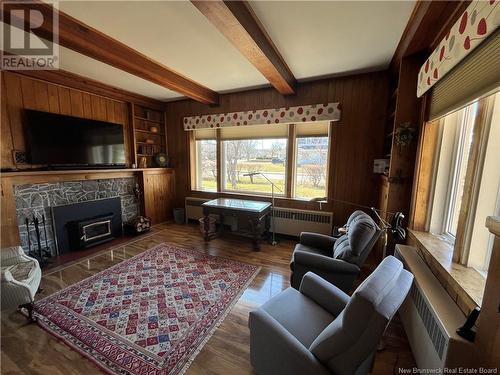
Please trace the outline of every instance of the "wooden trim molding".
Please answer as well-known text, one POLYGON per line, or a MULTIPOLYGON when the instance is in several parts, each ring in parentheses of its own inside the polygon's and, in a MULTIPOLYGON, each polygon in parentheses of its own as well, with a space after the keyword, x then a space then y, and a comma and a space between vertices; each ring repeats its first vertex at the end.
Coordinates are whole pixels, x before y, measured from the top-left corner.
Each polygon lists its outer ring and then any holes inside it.
POLYGON ((225 166, 223 165, 222 154, 222 149, 221 134, 221 130, 217 128, 216 133, 216 139, 217 143, 216 152, 216 157, 217 179, 217 192, 222 192, 223 190, 223 185, 224 181, 223 180, 225 177, 225 166))
POLYGON ((412 208, 409 223, 409 227, 414 230, 419 231, 428 231, 429 218, 432 208, 432 196, 433 182, 435 175, 436 157, 440 128, 440 119, 436 121, 425 123, 422 129, 418 152, 417 154, 416 169, 414 182, 412 208))
MULTIPOLYGON (((59 44, 65 47, 127 72, 141 78, 182 94, 197 101, 208 104, 218 104, 218 94, 214 91, 153 60, 113 38, 58 10, 59 20, 59 44)), ((35 3, 36 9, 42 13, 46 21, 40 27, 32 30, 38 37, 52 39, 53 31, 52 15, 53 9, 52 5, 39 2, 35 3)), ((33 7, 33 3, 6 3, 2 5, 6 11, 12 8, 29 10, 33 7)), ((5 12, 4 22, 12 24, 11 16, 13 12, 5 12)))
POLYGON ((468 259, 468 251, 471 235, 470 231, 471 225, 467 225, 473 220, 475 211, 473 208, 475 200, 476 192, 479 187, 478 169, 481 167, 481 150, 488 133, 487 125, 487 117, 492 104, 491 98, 486 98, 479 101, 473 128, 472 138, 466 172, 460 210, 457 227, 457 232, 453 256, 453 261, 457 263, 466 264, 468 259))
POLYGON ((288 129, 288 134, 287 165, 286 164, 287 171, 286 188, 285 197, 293 197, 294 195, 295 182, 296 176, 295 172, 296 158, 296 124, 289 124, 288 129))
POLYGON ((295 93, 296 80, 286 63, 249 4, 245 1, 208 1, 192 0, 193 5, 245 56, 268 80, 281 94, 291 94, 295 93))

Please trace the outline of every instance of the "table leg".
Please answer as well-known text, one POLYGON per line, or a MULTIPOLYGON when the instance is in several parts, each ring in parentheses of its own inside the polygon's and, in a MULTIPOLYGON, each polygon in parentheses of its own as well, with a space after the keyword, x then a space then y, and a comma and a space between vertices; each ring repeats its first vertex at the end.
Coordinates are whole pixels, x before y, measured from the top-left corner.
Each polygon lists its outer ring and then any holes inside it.
POLYGON ((254 251, 260 251, 260 246, 259 241, 261 236, 261 232, 260 234, 262 228, 261 221, 260 219, 255 219, 251 221, 253 222, 252 223, 254 238, 253 242, 254 244, 254 251))
POLYGON ((266 236, 267 240, 270 240, 270 227, 271 221, 270 214, 267 214, 265 217, 265 226, 266 236))
POLYGON ((204 210, 204 239, 205 241, 209 241, 210 240, 209 235, 209 227, 210 229, 209 222, 209 214, 207 210, 204 210))

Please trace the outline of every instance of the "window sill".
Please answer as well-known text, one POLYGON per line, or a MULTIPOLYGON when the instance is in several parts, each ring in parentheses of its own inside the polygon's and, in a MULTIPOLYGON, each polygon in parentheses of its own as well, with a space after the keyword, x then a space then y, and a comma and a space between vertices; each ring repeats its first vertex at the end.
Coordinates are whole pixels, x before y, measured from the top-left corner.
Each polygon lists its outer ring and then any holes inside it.
POLYGON ((477 306, 481 306, 486 281, 483 275, 471 267, 467 267, 452 261, 453 253, 453 245, 440 236, 427 232, 423 232, 410 230, 409 244, 417 247, 421 256, 425 261, 433 273, 438 279, 463 312, 468 315, 471 310, 477 306))

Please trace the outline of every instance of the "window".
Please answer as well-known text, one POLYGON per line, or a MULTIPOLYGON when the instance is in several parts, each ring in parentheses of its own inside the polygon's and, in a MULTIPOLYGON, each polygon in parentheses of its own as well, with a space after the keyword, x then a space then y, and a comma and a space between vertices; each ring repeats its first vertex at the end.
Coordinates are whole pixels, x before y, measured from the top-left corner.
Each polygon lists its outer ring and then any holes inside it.
POLYGON ((217 161, 216 152, 217 144, 215 131, 211 130, 204 130, 195 132, 194 148, 195 154, 195 166, 194 170, 195 174, 195 181, 194 186, 196 190, 205 191, 217 191, 217 161))
POLYGON ((328 157, 329 153, 328 123, 315 123, 313 124, 299 124, 296 128, 296 156, 294 196, 298 198, 318 198, 327 196, 328 157))
POLYGON ((222 161, 224 169, 223 190, 253 193, 272 193, 272 186, 266 178, 272 181, 278 188, 275 192, 276 195, 284 195, 285 191, 287 154, 287 138, 228 140, 222 142, 223 151, 222 156, 222 161))
POLYGON ((468 159, 472 137, 472 130, 477 107, 477 103, 470 106, 450 115, 441 120, 439 132, 440 146, 438 152, 438 159, 432 216, 430 228, 432 232, 445 235, 453 242, 456 236, 459 216, 466 174, 468 159))
POLYGON ((437 132, 436 155, 434 167, 435 171, 429 229, 433 233, 442 235, 460 251, 460 263, 475 268, 480 272, 486 272, 492 247, 492 239, 484 224, 487 216, 500 214, 500 168, 498 168, 498 150, 500 146, 500 94, 493 97, 483 99, 440 119, 437 132), (467 217, 460 221, 461 212, 465 212, 467 217), (460 235, 459 247, 455 244, 460 235))
POLYGON ((222 191, 246 194, 271 195, 272 187, 269 180, 276 184, 275 195, 291 198, 308 199, 327 196, 328 165, 329 155, 329 122, 313 122, 315 123, 283 124, 221 128, 216 131, 211 129, 193 131, 191 147, 191 185, 194 190, 222 191), (220 150, 220 166, 217 161, 218 150, 220 150), (217 184, 219 172, 221 185, 217 184))

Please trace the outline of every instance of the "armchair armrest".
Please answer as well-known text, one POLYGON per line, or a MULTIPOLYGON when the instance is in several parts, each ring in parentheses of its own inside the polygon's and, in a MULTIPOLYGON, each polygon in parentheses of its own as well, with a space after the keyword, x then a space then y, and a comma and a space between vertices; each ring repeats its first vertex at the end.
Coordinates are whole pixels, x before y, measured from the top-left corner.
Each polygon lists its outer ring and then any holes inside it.
POLYGON ((10 266, 20 262, 20 261, 24 255, 25 256, 24 252, 21 246, 11 246, 13 247, 8 247, 0 249, 0 257, 1 265, 4 266, 10 266))
POLYGON ((336 241, 337 240, 333 237, 321 234, 309 232, 301 232, 300 237, 300 243, 303 245, 315 248, 325 252, 329 252, 333 253, 333 247, 336 241))
POLYGON ((262 309, 258 309, 250 312, 249 317, 250 339, 250 352, 251 362, 257 372, 262 374, 293 375, 311 374, 326 375, 329 373, 310 351, 270 315, 262 309))
POLYGON ((359 274, 360 269, 357 265, 341 260, 332 258, 327 256, 316 254, 304 251, 296 250, 293 254, 293 260, 294 262, 306 265, 311 268, 321 269, 325 271, 332 272, 340 274, 359 274))
POLYGON ((343 310, 350 299, 348 295, 334 285, 315 274, 311 272, 307 272, 303 278, 299 289, 300 293, 305 295, 336 317, 343 310))

